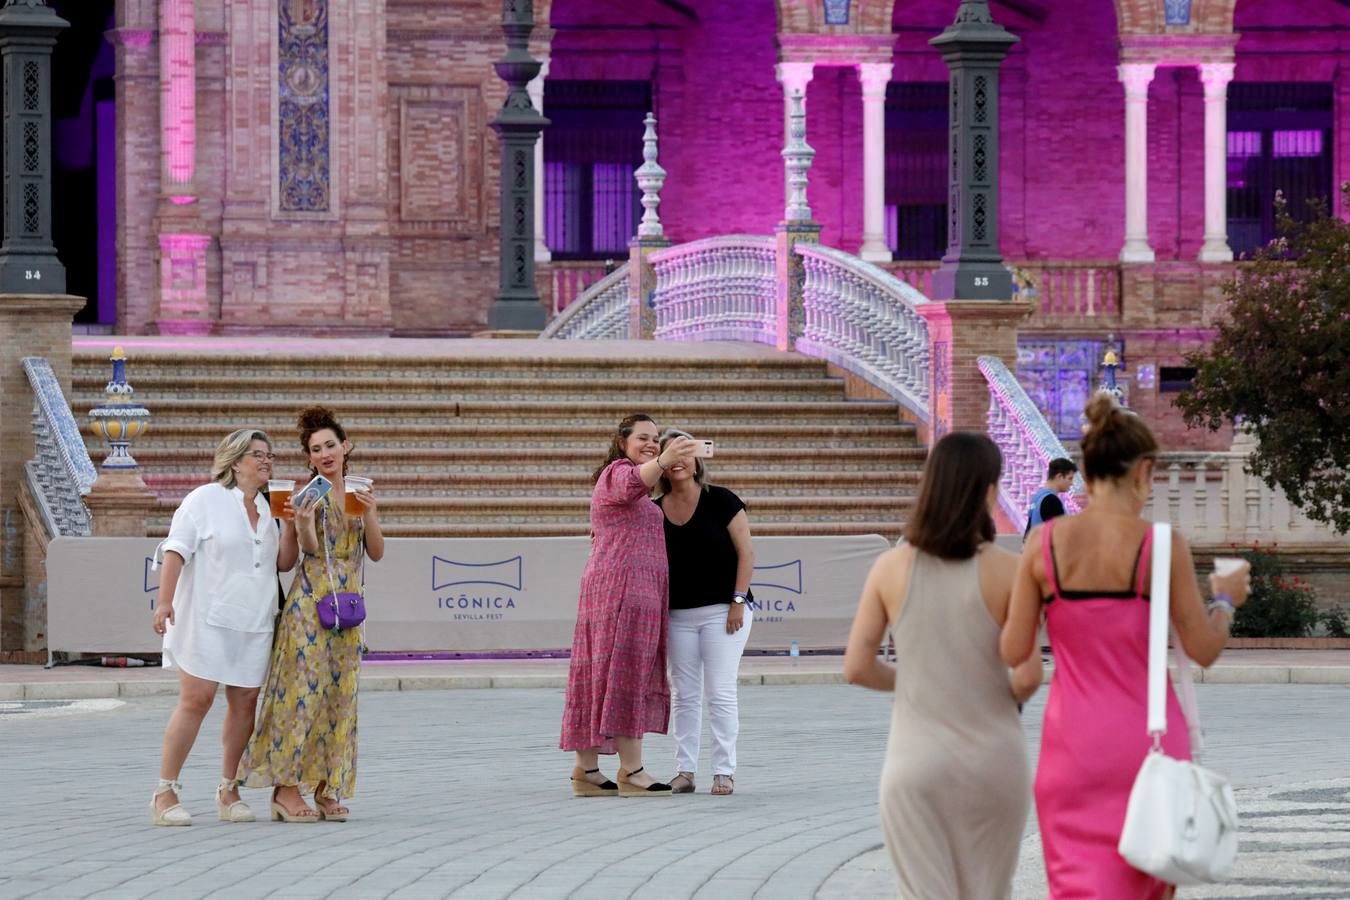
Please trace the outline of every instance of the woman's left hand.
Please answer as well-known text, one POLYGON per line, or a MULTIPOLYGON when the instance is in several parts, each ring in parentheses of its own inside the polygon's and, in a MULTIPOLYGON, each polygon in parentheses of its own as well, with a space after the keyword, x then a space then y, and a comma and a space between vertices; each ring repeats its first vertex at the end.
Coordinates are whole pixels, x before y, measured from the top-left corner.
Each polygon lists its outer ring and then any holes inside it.
POLYGON ((377 503, 372 489, 358 490, 352 492, 358 501, 365 507, 363 516, 369 516, 374 515, 377 511, 377 503))
POLYGON ((730 606, 727 619, 726 628, 728 634, 735 634, 744 626, 745 604, 733 602, 730 606))

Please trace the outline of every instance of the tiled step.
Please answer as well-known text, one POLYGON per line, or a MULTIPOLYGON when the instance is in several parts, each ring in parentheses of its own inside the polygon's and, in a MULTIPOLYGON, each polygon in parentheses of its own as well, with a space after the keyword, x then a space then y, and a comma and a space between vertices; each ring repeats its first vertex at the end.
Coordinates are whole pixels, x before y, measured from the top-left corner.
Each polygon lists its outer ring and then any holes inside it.
MULTIPOLYGON (((386 427, 417 423, 455 423, 508 424, 530 422, 580 424, 589 422, 600 428, 613 428, 626 409, 613 402, 529 401, 356 401, 344 399, 321 398, 350 432, 373 432, 386 427)), ((898 407, 893 402, 807 402, 663 401, 642 403, 642 410, 660 423, 678 423, 679 428, 707 430, 725 422, 748 423, 752 422, 835 425, 889 424, 898 421, 898 407)), ((293 430, 298 407, 291 402, 259 399, 161 399, 152 410, 155 422, 214 425, 225 432, 244 423, 257 423, 270 431, 289 426, 293 430)))
MULTIPOLYGON (((391 449, 475 448, 513 454, 528 462, 542 454, 566 448, 602 453, 613 427, 602 424, 572 425, 551 424, 544 428, 534 424, 476 424, 452 419, 442 423, 389 425, 369 433, 351 427, 349 434, 359 453, 367 445, 391 449)), ((785 453, 801 447, 831 448, 886 447, 913 443, 914 426, 903 423, 869 425, 789 424, 738 424, 703 428, 698 436, 715 440, 720 447, 782 448, 785 453)), ((230 429, 248 424, 265 429, 281 447, 295 434, 293 421, 233 421, 227 426, 194 422, 152 422, 150 428, 132 445, 133 456, 145 448, 214 447, 230 429)), ((87 421, 82 427, 88 445, 100 443, 87 421)), ((692 429, 697 425, 682 421, 692 429)))
MULTIPOLYGON (((539 524, 491 523, 455 524, 442 522, 417 524, 388 523, 382 525, 383 533, 391 537, 459 538, 586 536, 591 532, 586 522, 563 524, 539 524)), ((752 533, 763 536, 830 536, 878 534, 890 541, 896 541, 904 528, 900 521, 804 522, 761 519, 757 516, 751 520, 752 533)), ((162 538, 168 534, 168 519, 150 525, 148 535, 162 538)))
MULTIPOLYGON (((470 495, 489 497, 532 497, 539 493, 541 481, 552 493, 589 498, 593 487, 590 469, 549 470, 538 480, 523 480, 518 472, 469 472, 447 471, 437 473, 391 474, 366 466, 359 471, 374 479, 381 502, 394 498, 470 495)), ((799 497, 845 493, 854 496, 912 497, 917 489, 918 472, 912 469, 895 472, 863 471, 848 472, 828 471, 752 472, 742 470, 728 473, 712 480, 739 493, 758 496, 799 497)), ((201 473, 169 474, 155 472, 144 475, 147 485, 163 500, 176 500, 204 482, 201 473)), ((277 477, 307 477, 304 473, 275 469, 277 477)))
MULTIPOLYGON (((545 395, 570 402, 607 400, 633 402, 653 398, 653 386, 645 381, 623 378, 617 374, 576 377, 567 377, 431 377, 423 379, 389 378, 343 383, 343 398, 368 402, 403 401, 497 401, 536 400, 545 395)), ((314 384, 289 377, 280 380, 276 375, 239 377, 137 373, 133 382, 137 399, 153 408, 159 400, 258 397, 287 402, 297 409, 314 401, 314 384)), ((816 376, 767 378, 681 377, 678 396, 685 401, 718 401, 730 396, 751 401, 841 400, 843 396, 842 381, 816 376)), ((102 402, 108 374, 89 372, 74 378, 74 408, 83 410, 102 402)))
MULTIPOLYGON (((687 359, 549 357, 526 359, 466 357, 410 357, 252 354, 229 356, 197 356, 139 355, 133 351, 127 379, 136 388, 143 378, 160 377, 182 379, 206 377, 236 379, 260 378, 272 380, 272 384, 303 381, 318 383, 411 382, 449 378, 483 378, 485 374, 537 382, 578 378, 578 373, 608 381, 643 381, 656 386, 686 383, 694 379, 719 380, 795 379, 826 376, 826 365, 818 360, 788 355, 737 360, 691 358, 687 359)), ((73 374, 87 383, 106 383, 110 369, 106 354, 75 349, 73 361, 73 374)))
MULTIPOLYGON (((405 524, 474 523, 522 524, 575 523, 587 521, 590 503, 588 495, 514 497, 455 496, 408 498, 382 498, 379 504, 382 522, 405 524)), ((912 504, 912 497, 855 497, 822 496, 784 497, 742 495, 753 516, 762 513, 769 519, 791 518, 796 521, 845 522, 899 520, 912 504)), ((152 509, 152 514, 165 520, 169 519, 177 505, 176 501, 158 501, 152 509)))
MULTIPOLYGON (((897 425, 896 440, 890 447, 824 447, 718 446, 716 458, 707 461, 715 479, 757 473, 887 472, 895 474, 916 473, 926 457, 926 450, 913 442, 913 428, 897 425)), ((383 478, 400 475, 479 474, 503 473, 518 477, 521 470, 521 453, 504 453, 500 448, 374 448, 363 444, 352 457, 353 470, 383 478)), ((147 475, 182 476, 199 483, 209 470, 214 448, 204 443, 178 447, 142 447, 138 441, 133 453, 147 475)), ((585 447, 548 448, 547 455, 550 470, 561 474, 579 472, 588 476, 604 457, 603 436, 585 447)), ((285 432, 273 432, 277 457, 274 468, 280 478, 304 472, 303 458, 285 432)), ((106 449, 90 448, 96 466, 106 456, 106 449)))

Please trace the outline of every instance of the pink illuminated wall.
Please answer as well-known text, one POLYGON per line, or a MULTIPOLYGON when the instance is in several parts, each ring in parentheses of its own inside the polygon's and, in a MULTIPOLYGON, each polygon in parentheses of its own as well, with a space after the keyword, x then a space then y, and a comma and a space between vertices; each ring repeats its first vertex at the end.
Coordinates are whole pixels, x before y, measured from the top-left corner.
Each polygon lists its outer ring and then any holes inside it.
MULTIPOLYGON (((661 138, 661 164, 669 171, 661 209, 667 233, 678 242, 732 232, 768 234, 782 215, 782 91, 774 77, 776 24, 773 3, 691 2, 697 22, 656 4, 635 5, 624 30, 606 30, 615 6, 605 0, 554 0, 550 79, 651 78, 661 138)), ((1123 90, 1116 76, 1119 51, 1113 0, 1041 0, 1033 4, 992 5, 996 17, 1022 39, 1003 66, 1001 98, 1001 234, 1005 256, 1016 259, 1116 260, 1124 239, 1123 90)), ((1323 81, 1336 87, 1335 181, 1350 180, 1350 9, 1332 0, 1238 0, 1237 81, 1323 81)), ((1158 260, 1195 260, 1203 239, 1203 92, 1194 67, 1159 68, 1149 90, 1149 238, 1158 260)), ((825 243, 855 252, 862 241, 862 106, 855 70, 818 67, 808 89, 808 142, 818 151, 810 176, 809 198, 825 243)), ((951 22, 955 0, 896 0, 894 81, 946 81, 946 68, 926 41, 951 22)), ((634 122, 634 153, 640 152, 641 124, 634 122)))
POLYGON ((196 85, 194 0, 160 0, 161 121, 166 193, 177 203, 192 202, 191 186, 195 173, 196 136, 196 85))

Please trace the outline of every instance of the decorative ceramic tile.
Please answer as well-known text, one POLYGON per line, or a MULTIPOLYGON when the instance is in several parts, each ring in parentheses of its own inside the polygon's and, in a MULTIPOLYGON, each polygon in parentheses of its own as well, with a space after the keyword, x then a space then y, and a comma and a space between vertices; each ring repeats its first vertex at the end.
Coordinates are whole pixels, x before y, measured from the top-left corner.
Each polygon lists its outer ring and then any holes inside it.
POLYGON ((278 113, 280 209, 284 212, 327 212, 330 208, 329 157, 330 143, 328 13, 328 0, 281 0, 278 4, 278 113))

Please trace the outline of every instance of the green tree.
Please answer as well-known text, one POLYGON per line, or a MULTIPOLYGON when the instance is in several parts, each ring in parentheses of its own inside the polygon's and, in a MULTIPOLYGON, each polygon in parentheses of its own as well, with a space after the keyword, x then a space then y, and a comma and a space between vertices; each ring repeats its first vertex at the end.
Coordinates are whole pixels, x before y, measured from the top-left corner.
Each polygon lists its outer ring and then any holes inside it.
MULTIPOLYGON (((1234 281, 1224 287, 1228 303, 1218 324, 1218 336, 1210 346, 1187 356, 1196 373, 1192 386, 1175 400, 1188 425, 1219 429, 1225 422, 1250 428, 1258 444, 1247 467, 1270 487, 1279 489, 1312 520, 1332 525, 1339 532, 1350 532, 1350 223, 1328 213, 1325 204, 1311 204, 1309 222, 1299 223, 1290 216, 1286 201, 1277 194, 1276 211, 1280 237, 1256 252, 1251 262, 1239 266, 1234 281)), ((1350 182, 1341 188, 1350 209, 1350 182)))

